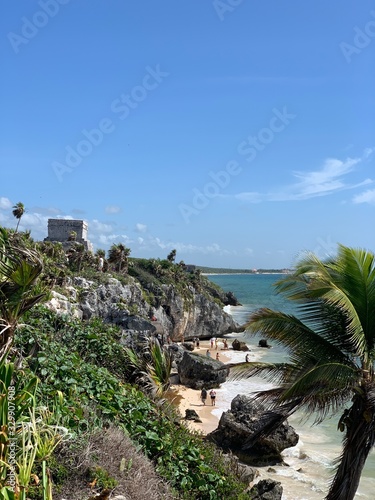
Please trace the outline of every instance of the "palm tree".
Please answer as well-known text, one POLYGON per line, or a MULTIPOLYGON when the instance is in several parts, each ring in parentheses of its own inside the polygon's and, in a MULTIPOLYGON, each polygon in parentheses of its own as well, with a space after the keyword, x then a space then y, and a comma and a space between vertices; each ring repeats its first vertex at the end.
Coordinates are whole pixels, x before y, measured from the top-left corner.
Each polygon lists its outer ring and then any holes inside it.
POLYGON ((0 227, 0 360, 4 358, 10 350, 19 321, 23 314, 43 299, 46 295, 47 289, 40 284, 39 279, 43 270, 42 262, 38 254, 33 250, 18 246, 9 240, 6 230, 0 227))
POLYGON ((374 375, 375 353, 375 257, 373 253, 340 245, 337 257, 322 261, 313 255, 308 255, 298 263, 294 272, 276 284, 277 291, 297 304, 297 314, 293 315, 267 309, 258 310, 251 316, 248 327, 251 332, 256 332, 285 346, 290 354, 290 362, 285 364, 242 366, 233 369, 238 378, 264 372, 277 386, 272 389, 257 393, 255 397, 267 404, 269 411, 265 432, 271 430, 299 408, 315 415, 315 423, 319 423, 330 414, 341 412, 338 428, 344 433, 342 452, 336 463, 337 468, 325 500, 350 500, 354 498, 365 462, 375 442, 375 380, 374 375))
POLYGON ((151 394, 156 399, 160 399, 170 386, 170 376, 172 368, 172 358, 168 350, 164 349, 156 338, 149 338, 144 341, 141 352, 136 352, 129 348, 125 348, 125 353, 129 363, 135 371, 136 377, 142 384, 144 384, 151 394))
POLYGON ((115 265, 116 269, 119 273, 123 270, 126 274, 128 271, 128 258, 131 252, 131 250, 121 243, 113 244, 110 249, 108 255, 108 261, 115 265))
POLYGON ((68 241, 76 241, 77 237, 77 232, 73 230, 69 232, 68 241))
POLYGON ((15 232, 19 231, 18 230, 19 224, 21 219, 25 212, 25 208, 23 203, 19 202, 17 204, 13 206, 12 214, 15 216, 17 220, 17 224, 15 232))
POLYGON ((80 272, 81 270, 82 263, 87 253, 84 245, 81 243, 74 242, 70 247, 67 252, 67 254, 70 266, 73 270, 77 270, 77 272, 80 272))
POLYGON ((172 249, 170 253, 168 254, 167 259, 169 262, 173 263, 175 261, 176 255, 176 249, 172 249))

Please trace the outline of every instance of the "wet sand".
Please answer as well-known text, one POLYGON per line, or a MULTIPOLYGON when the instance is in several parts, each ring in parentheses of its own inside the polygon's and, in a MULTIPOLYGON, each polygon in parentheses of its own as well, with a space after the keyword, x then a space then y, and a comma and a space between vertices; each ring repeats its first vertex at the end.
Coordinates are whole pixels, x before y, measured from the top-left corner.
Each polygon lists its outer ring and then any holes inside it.
MULTIPOLYGON (((189 429, 200 432, 205 435, 211 432, 217 428, 219 422, 220 414, 228 409, 227 404, 220 400, 220 390, 217 391, 216 402, 215 406, 211 406, 211 400, 208 394, 205 406, 200 399, 201 390, 197 390, 186 387, 180 384, 171 386, 168 397, 178 408, 182 417, 185 417, 185 410, 190 409, 195 410, 203 422, 184 421, 189 429)), ((219 352, 219 360, 225 364, 231 362, 231 357, 232 349, 224 350, 220 339, 218 345, 218 349, 210 348, 210 341, 200 341, 200 348, 195 348, 194 353, 205 356, 208 348, 214 360, 219 352)))

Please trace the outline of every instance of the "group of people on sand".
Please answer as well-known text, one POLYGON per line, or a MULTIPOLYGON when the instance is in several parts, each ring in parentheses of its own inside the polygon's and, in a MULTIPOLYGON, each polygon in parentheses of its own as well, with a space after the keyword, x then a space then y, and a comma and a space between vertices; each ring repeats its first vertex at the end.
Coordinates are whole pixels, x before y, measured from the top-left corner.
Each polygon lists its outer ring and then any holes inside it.
MULTIPOLYGON (((211 401, 211 405, 214 406, 215 406, 216 402, 216 391, 213 389, 211 389, 211 390, 209 393, 211 401)), ((204 388, 202 388, 201 393, 201 400, 204 406, 206 404, 207 394, 207 390, 204 388)))
MULTIPOLYGON (((210 347, 212 350, 214 347, 216 351, 218 348, 218 344, 219 340, 215 337, 214 337, 210 339, 210 347)), ((224 340, 222 342, 223 346, 222 350, 227 350, 228 348, 228 344, 226 339, 222 339, 224 340)))

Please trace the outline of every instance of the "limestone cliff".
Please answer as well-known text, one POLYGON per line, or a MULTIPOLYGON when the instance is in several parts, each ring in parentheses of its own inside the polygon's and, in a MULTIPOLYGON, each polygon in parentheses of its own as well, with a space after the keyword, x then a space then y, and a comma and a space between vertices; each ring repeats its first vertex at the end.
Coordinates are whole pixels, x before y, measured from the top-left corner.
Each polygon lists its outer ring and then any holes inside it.
POLYGON ((204 293, 198 293, 194 287, 190 286, 186 293, 182 293, 172 284, 161 285, 160 296, 157 304, 149 305, 147 293, 138 281, 129 277, 129 284, 123 284, 118 280, 109 276, 106 282, 100 284, 76 276, 66 288, 66 294, 56 293, 47 306, 56 311, 88 319, 92 317, 100 317, 105 321, 119 325, 125 330, 130 330, 154 333, 159 333, 165 337, 169 336, 172 341, 188 340, 194 337, 207 338, 241 330, 240 326, 223 309, 213 298, 204 293))

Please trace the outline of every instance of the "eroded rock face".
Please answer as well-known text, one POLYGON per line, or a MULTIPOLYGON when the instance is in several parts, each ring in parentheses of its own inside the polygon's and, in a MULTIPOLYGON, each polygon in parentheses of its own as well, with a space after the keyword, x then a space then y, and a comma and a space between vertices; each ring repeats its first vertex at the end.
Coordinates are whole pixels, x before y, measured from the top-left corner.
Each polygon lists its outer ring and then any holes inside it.
POLYGON ((241 327, 217 304, 203 295, 195 292, 193 288, 189 291, 193 294, 188 300, 178 293, 173 285, 162 285, 163 293, 163 299, 158 308, 151 307, 145 299, 142 288, 136 280, 129 278, 130 284, 124 285, 116 279, 110 277, 107 283, 98 285, 83 278, 75 277, 69 287, 69 298, 62 295, 57 294, 48 306, 57 312, 62 312, 80 317, 87 320, 93 317, 100 317, 105 321, 119 325, 125 330, 161 334, 165 340, 169 337, 171 341, 186 341, 195 337, 208 338, 236 331, 242 331, 241 327))
POLYGON ((54 291, 51 292, 52 297, 50 301, 45 304, 49 309, 58 314, 65 314, 82 320, 83 315, 82 311, 78 304, 73 301, 75 300, 67 297, 54 291))
POLYGON ((229 368, 224 363, 205 356, 184 351, 182 359, 178 364, 178 371, 181 384, 194 389, 201 389, 204 387, 207 389, 217 387, 226 380, 229 372, 229 368))
POLYGON ((262 428, 262 417, 265 412, 264 407, 258 403, 255 403, 249 396, 239 395, 231 402, 231 409, 223 413, 220 420, 218 428, 206 437, 225 450, 231 450, 246 464, 259 466, 268 465, 272 465, 283 462, 281 453, 284 449, 297 445, 299 437, 291 426, 286 423, 281 424, 277 429, 270 434, 259 438, 252 444, 251 448, 244 449, 244 444, 262 428))

